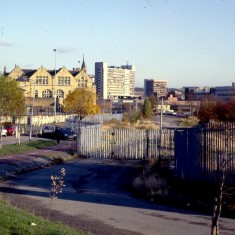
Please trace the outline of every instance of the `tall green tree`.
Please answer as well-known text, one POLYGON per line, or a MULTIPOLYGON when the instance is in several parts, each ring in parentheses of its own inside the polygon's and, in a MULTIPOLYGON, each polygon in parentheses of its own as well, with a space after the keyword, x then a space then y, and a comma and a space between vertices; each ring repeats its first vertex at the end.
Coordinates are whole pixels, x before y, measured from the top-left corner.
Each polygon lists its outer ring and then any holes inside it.
POLYGON ((2 123, 6 117, 13 117, 19 121, 26 113, 26 105, 25 98, 23 93, 18 86, 16 80, 7 77, 1 74, 0 79, 0 126, 2 130, 2 123))
POLYGON ((1 122, 3 118, 4 117, 8 117, 21 118, 26 112, 26 107, 25 98, 23 93, 18 86, 16 80, 9 78, 5 77, 4 75, 0 76, 0 112, 1 122))
POLYGON ((149 99, 151 103, 152 110, 155 112, 158 111, 156 109, 158 104, 158 100, 157 97, 154 96, 150 96, 149 99))
POLYGON ((148 98, 146 99, 145 99, 142 110, 142 114, 144 118, 151 118, 152 114, 152 108, 150 100, 148 98))
POLYGON ((87 88, 77 88, 71 93, 67 96, 63 103, 64 109, 66 112, 70 112, 78 115, 78 116, 80 120, 84 118, 85 116, 99 113, 100 112, 100 108, 99 107, 96 103, 96 94, 94 90, 87 88))

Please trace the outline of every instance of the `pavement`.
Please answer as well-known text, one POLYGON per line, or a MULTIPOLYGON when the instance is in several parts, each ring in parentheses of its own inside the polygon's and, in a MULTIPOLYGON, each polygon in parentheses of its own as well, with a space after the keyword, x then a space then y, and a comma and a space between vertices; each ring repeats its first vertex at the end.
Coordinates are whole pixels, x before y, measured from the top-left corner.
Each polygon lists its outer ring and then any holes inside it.
MULTIPOLYGON (((16 177, 17 174, 33 170, 52 165, 53 164, 69 160, 74 158, 75 148, 76 146, 75 141, 60 141, 60 144, 56 144, 53 146, 41 149, 37 149, 35 150, 22 153, 5 155, 0 155, 0 177, 7 178, 12 177, 16 177)), ((29 140, 24 139, 24 142, 29 140)))

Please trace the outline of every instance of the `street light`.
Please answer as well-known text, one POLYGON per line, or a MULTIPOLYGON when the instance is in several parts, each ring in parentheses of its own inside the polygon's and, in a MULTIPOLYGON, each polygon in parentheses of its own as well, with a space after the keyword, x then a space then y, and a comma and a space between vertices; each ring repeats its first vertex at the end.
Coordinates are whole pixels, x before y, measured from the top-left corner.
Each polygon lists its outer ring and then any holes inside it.
POLYGON ((163 119, 162 121, 163 117, 163 97, 160 97, 161 101, 161 105, 160 120, 160 137, 159 144, 160 142, 159 149, 159 158, 161 161, 161 153, 162 139, 162 125, 163 119))
POLYGON ((35 81, 30 81, 33 82, 34 86, 33 87, 33 98, 31 111, 30 120, 30 130, 29 141, 33 140, 32 139, 32 128, 33 114, 34 107, 35 93, 35 81))
POLYGON ((56 124, 56 49, 53 49, 53 50, 55 53, 55 65, 54 80, 54 121, 56 124))

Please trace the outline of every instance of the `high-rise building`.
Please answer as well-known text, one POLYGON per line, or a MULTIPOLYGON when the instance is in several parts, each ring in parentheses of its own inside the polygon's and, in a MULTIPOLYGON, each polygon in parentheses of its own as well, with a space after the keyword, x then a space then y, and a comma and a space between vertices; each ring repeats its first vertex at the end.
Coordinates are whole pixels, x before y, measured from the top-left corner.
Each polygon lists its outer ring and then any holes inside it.
POLYGON ((144 95, 149 97, 150 96, 154 96, 158 98, 162 97, 166 97, 167 95, 167 81, 165 80, 159 80, 149 79, 145 79, 144 82, 144 95))
POLYGON ((113 66, 108 66, 108 64, 104 62, 96 62, 95 65, 95 76, 96 92, 98 96, 98 98, 108 99, 112 98, 116 98, 119 96, 134 96, 135 90, 134 92, 135 84, 135 66, 129 65, 123 65, 119 67, 113 66))

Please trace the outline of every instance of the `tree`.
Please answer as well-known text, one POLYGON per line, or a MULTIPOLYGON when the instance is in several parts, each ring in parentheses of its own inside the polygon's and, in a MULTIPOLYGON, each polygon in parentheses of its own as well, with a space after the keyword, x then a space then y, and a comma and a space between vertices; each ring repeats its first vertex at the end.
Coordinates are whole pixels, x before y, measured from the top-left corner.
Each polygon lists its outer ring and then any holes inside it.
POLYGON ((199 117, 200 122, 205 123, 210 121, 211 120, 218 120, 216 112, 216 101, 214 100, 204 99, 206 100, 202 100, 201 103, 198 114, 198 119, 199 117))
POLYGON ((77 114, 80 120, 82 120, 85 116, 93 114, 96 114, 100 112, 100 108, 99 107, 96 103, 96 96, 95 91, 89 88, 76 88, 72 93, 68 94, 67 98, 63 101, 64 111, 73 113, 77 114))
POLYGON ((25 116, 26 110, 26 105, 25 98, 23 93, 18 86, 16 80, 7 77, 2 75, 1 77, 0 75, 0 124, 2 129, 2 124, 4 116, 5 117, 13 117, 19 121, 24 114, 25 116))
POLYGON ((151 118, 152 114, 152 109, 150 100, 148 98, 146 99, 145 99, 142 110, 142 114, 144 118, 151 118))
POLYGON ((235 203, 234 202, 235 189, 234 184, 234 164, 235 159, 234 154, 232 154, 233 145, 233 141, 230 136, 233 136, 234 129, 233 131, 233 125, 223 122, 220 131, 220 138, 223 143, 216 151, 222 153, 221 159, 218 155, 218 159, 219 159, 216 171, 216 179, 215 183, 216 188, 214 202, 213 207, 213 211, 211 229, 211 235, 219 235, 219 220, 221 215, 222 207, 225 206, 228 208, 234 207, 235 203))
POLYGON ((151 96, 150 95, 149 100, 151 103, 152 110, 155 112, 157 111, 156 108, 158 104, 158 101, 156 96, 151 96))
POLYGON ((219 101, 206 99, 201 102, 201 105, 198 113, 198 117, 200 121, 205 123, 211 121, 209 120, 220 121, 235 121, 235 100, 233 99, 230 101, 219 101))

